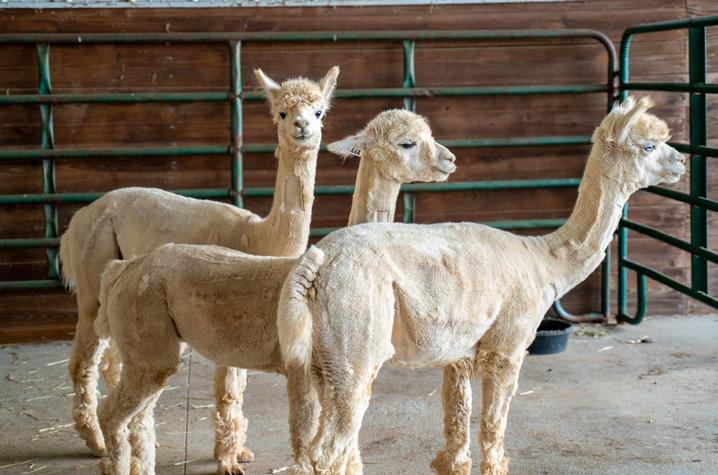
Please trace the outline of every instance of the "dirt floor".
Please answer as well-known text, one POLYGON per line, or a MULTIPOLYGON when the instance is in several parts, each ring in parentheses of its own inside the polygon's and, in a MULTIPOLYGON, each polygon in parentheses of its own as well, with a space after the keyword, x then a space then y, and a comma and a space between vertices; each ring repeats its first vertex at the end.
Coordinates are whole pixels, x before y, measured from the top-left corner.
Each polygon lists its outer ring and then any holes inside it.
MULTIPOLYGON (((568 351, 556 356, 528 356, 522 371, 519 388, 511 409, 506 441, 513 474, 569 473, 614 474, 718 474, 718 316, 649 319, 636 328, 624 325, 612 330, 588 325, 571 338, 568 351), (651 342, 637 342, 646 335, 651 342)), ((0 346, 0 474, 96 473, 97 462, 74 433, 71 422, 71 389, 66 371, 70 343, 0 346)), ((408 474, 429 473, 428 464, 442 445, 440 397, 441 371, 434 369, 412 371, 386 368, 380 374, 360 438, 366 474, 408 474)), ((197 354, 187 354, 183 368, 163 393, 157 412, 158 450, 158 473, 213 474, 210 381, 213 367, 197 354)), ((248 445, 256 453, 256 461, 246 465, 247 473, 263 474, 290 464, 285 386, 281 376, 251 372, 245 402, 246 414, 250 422, 248 445)), ((480 392, 475 382, 472 450, 476 474, 479 460, 477 442, 480 392)))

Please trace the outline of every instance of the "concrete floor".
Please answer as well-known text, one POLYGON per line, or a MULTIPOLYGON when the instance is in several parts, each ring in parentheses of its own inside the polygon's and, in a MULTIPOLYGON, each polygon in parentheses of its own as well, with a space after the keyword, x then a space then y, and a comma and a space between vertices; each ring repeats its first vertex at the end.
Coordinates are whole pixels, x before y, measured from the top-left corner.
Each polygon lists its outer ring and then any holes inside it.
MULTIPOLYGON (((512 405, 507 434, 507 448, 513 474, 569 473, 614 474, 718 474, 718 316, 649 319, 638 327, 622 326, 597 337, 573 335, 567 352, 553 356, 528 356, 522 371, 519 389, 512 405), (630 343, 648 334, 654 343, 630 343)), ((0 474, 96 473, 97 463, 75 434, 70 420, 71 390, 66 372, 69 344, 9 345, 0 347, 0 474)), ((428 464, 442 444, 440 397, 440 370, 402 370, 385 368, 380 374, 360 438, 366 474, 406 474, 429 473, 428 464)), ((162 395, 157 415, 159 474, 213 474, 210 383, 211 366, 197 354, 185 356, 185 365, 162 395)), ((282 377, 251 372, 245 406, 250 423, 248 445, 256 453, 256 461, 246 465, 247 473, 262 474, 290 464, 285 389, 282 377)), ((475 473, 478 465, 477 430, 480 387, 475 386, 472 447, 475 473)))

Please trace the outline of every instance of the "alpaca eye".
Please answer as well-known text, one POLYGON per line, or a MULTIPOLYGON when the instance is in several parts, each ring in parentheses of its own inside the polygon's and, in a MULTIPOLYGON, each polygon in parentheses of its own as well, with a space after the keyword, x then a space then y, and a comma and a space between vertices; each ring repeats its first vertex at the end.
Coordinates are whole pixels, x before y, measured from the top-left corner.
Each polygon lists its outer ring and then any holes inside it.
POLYGON ((322 111, 318 111, 314 113, 316 118, 320 118, 322 115, 322 111))
POLYGON ((655 146, 651 144, 647 144, 649 145, 645 145, 643 149, 644 151, 649 153, 655 150, 655 146))
POLYGON ((281 119, 285 119, 287 114, 285 113, 287 112, 280 112, 279 115, 281 119))
POLYGON ((401 143, 400 146, 401 147, 405 149, 410 149, 415 146, 415 143, 411 142, 404 142, 406 143, 401 143))

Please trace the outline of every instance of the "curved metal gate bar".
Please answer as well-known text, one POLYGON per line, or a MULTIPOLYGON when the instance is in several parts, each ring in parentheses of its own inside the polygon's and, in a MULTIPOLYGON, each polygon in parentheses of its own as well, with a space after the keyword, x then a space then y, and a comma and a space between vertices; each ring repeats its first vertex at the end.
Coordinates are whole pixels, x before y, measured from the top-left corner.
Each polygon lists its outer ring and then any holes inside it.
MULTIPOLYGON (((243 154, 273 152, 274 144, 244 144, 242 138, 242 102, 263 100, 261 94, 242 90, 240 71, 242 42, 281 42, 396 41, 402 44, 404 56, 404 80, 401 88, 339 89, 335 96, 340 99, 403 97, 405 109, 414 109, 416 98, 427 97, 529 95, 540 94, 580 94, 601 93, 607 96, 607 110, 613 104, 616 53, 611 41, 600 32, 586 29, 554 30, 384 31, 362 32, 271 32, 237 33, 53 34, 0 34, 0 44, 37 44, 40 79, 39 94, 8 95, 0 96, 0 106, 15 104, 37 104, 41 107, 43 139, 41 149, 0 149, 0 163, 11 160, 42 161, 45 186, 41 194, 0 195, 0 205, 21 204, 42 204, 45 209, 45 238, 0 239, 0 248, 48 248, 48 278, 44 280, 0 281, 0 289, 32 289, 61 287, 58 280, 56 202, 92 202, 103 193, 54 193, 54 160, 104 157, 184 156, 197 155, 230 155, 231 181, 228 188, 172 190, 182 195, 200 198, 227 198, 240 207, 244 196, 272 196, 273 188, 243 186, 243 154), (226 43, 229 49, 230 86, 228 91, 156 93, 152 92, 52 94, 50 87, 49 54, 51 44, 169 43, 226 43), (460 87, 418 87, 415 83, 414 52, 417 41, 446 40, 466 40, 530 39, 585 38, 596 41, 605 49, 607 56, 606 83, 596 84, 460 87), (232 135, 227 145, 164 147, 130 147, 97 149, 55 148, 52 131, 51 104, 86 103, 168 103, 197 101, 230 102, 232 135)), ((404 202, 404 222, 414 222, 415 201, 412 192, 443 192, 477 190, 498 190, 577 187, 580 178, 554 179, 480 181, 403 185, 402 189, 404 202)), ((590 136, 552 136, 446 140, 440 142, 451 148, 475 148, 590 144, 590 136)), ((484 223, 501 229, 523 229, 559 227, 565 219, 531 219, 527 220, 497 221, 484 223)), ((589 319, 604 319, 610 312, 610 262, 608 258, 603 263, 601 310, 590 314, 589 319)), ((315 195, 353 194, 353 185, 316 186, 315 195)), ((554 309, 565 319, 582 319, 567 313, 557 301, 554 309)), ((334 228, 313 228, 312 235, 322 237, 334 228)))
POLYGON ((628 206, 624 207, 623 216, 619 225, 618 292, 618 319, 633 324, 639 324, 645 315, 647 304, 646 276, 717 309, 718 299, 708 294, 707 262, 718 263, 718 254, 707 248, 707 210, 718 211, 718 201, 707 199, 707 176, 706 157, 718 157, 718 148, 707 147, 707 119, 706 94, 718 94, 718 84, 706 84, 706 27, 718 25, 718 15, 698 18, 641 25, 628 28, 623 34, 620 50, 620 94, 622 99, 626 97, 628 90, 686 92, 690 94, 690 144, 671 143, 678 151, 690 154, 690 194, 653 186, 646 189, 646 191, 691 205, 690 224, 690 243, 672 236, 659 230, 628 219, 628 206), (689 47, 689 83, 642 83, 629 81, 629 56, 631 40, 636 34, 674 30, 687 28, 689 47), (691 275, 690 286, 681 283, 656 270, 629 259, 627 255, 627 241, 629 229, 671 245, 691 254, 691 275), (627 313, 627 272, 629 268, 636 273, 638 298, 636 314, 632 316, 627 313))

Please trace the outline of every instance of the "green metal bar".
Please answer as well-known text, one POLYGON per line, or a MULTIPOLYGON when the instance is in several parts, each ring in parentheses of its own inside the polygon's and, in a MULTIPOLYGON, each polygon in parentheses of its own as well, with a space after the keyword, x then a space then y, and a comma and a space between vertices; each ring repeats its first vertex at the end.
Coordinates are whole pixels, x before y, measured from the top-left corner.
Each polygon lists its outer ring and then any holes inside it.
POLYGON ((718 84, 707 84, 703 82, 698 82, 696 83, 631 83, 621 84, 621 87, 630 90, 658 91, 681 92, 696 92, 712 94, 718 93, 718 84))
MULTIPOLYGON (((617 246, 618 254, 617 285, 617 298, 618 302, 617 319, 620 320, 627 314, 628 296, 628 283, 627 285, 628 272, 627 268, 622 264, 627 258, 628 248, 627 242, 628 236, 628 230, 619 223, 617 232, 618 240, 617 246)), ((629 68, 630 64, 629 57, 629 51, 632 35, 629 30, 625 30, 622 36, 620 45, 619 68, 619 100, 624 101, 628 96, 628 91, 623 85, 627 84, 630 75, 629 68)), ((622 214, 622 220, 628 220, 628 201, 623 205, 622 214)), ((643 297, 645 302, 646 295, 639 293, 639 298, 643 297)))
MULTIPOLYGON (((344 99, 388 98, 395 97, 443 97, 517 95, 566 94, 583 94, 607 92, 609 87, 605 84, 587 84, 558 86, 546 85, 465 87, 413 87, 362 89, 337 90, 334 97, 344 99)), ((224 102, 233 97, 232 93, 215 91, 213 92, 193 92, 149 93, 134 92, 130 93, 85 93, 53 94, 45 96, 37 94, 7 95, 0 96, 0 105, 33 104, 109 103, 224 102)), ((248 101, 262 101, 265 97, 259 92, 243 91, 239 94, 241 99, 248 101)))
POLYGON ((631 316, 627 314, 627 311, 623 311, 619 313, 618 318, 622 321, 634 325, 641 323, 646 313, 647 307, 647 296, 646 275, 640 272, 636 272, 637 286, 637 306, 635 315, 631 316))
POLYGON ((652 186, 642 190, 655 194, 673 199, 685 203, 705 208, 705 209, 718 212, 718 201, 711 200, 703 197, 693 197, 690 195, 680 192, 656 186, 652 186))
POLYGON ((227 146, 204 145, 200 146, 160 147, 134 147, 91 149, 54 149, 50 150, 38 149, 32 149, 0 150, 0 160, 31 160, 58 159, 76 159, 111 157, 180 156, 207 155, 223 155, 230 152, 227 146))
POLYGON ((60 44, 115 43, 220 43, 230 41, 270 42, 345 41, 424 40, 478 40, 552 38, 584 38, 596 40, 604 46, 607 51, 613 49, 610 40, 600 32, 588 29, 539 29, 535 30, 399 30, 395 31, 283 32, 270 31, 260 32, 222 32, 200 33, 86 33, 80 34, 68 33, 0 34, 0 44, 7 43, 29 44, 44 43, 60 44))
POLYGON ((45 247, 49 248, 54 247, 58 247, 60 242, 60 238, 19 238, 17 239, 0 239, 0 249, 17 248, 41 248, 45 247))
MULTIPOLYGON (((627 259, 621 261, 621 265, 633 270, 684 294, 692 297, 714 308, 718 308, 718 300, 701 291, 694 290, 690 287, 678 282, 664 274, 655 270, 627 259)), ((645 300, 645 287, 642 297, 639 292, 639 304, 642 298, 645 300)))
MULTIPOLYGON (((403 82, 403 88, 406 89, 414 88, 416 84, 415 69, 415 41, 409 40, 402 41, 403 55, 403 69, 404 73, 403 82)), ((403 223, 413 223, 415 220, 415 206, 416 200, 414 194, 409 192, 403 192, 403 223)), ((405 109, 414 112, 416 111, 416 102, 414 97, 409 96, 403 98, 403 104, 405 109)))
POLYGON ((624 35, 631 36, 638 33, 644 33, 666 31, 687 28, 691 26, 710 26, 718 24, 718 15, 676 20, 662 22, 658 22, 633 26, 625 30, 624 35))
MULTIPOLYGON (((71 159, 113 157, 183 156, 204 155, 222 155, 230 153, 231 147, 216 145, 205 145, 201 146, 157 147, 129 147, 106 149, 55 149, 51 150, 31 149, 0 150, 0 160, 41 160, 49 158, 58 159, 71 159)), ((546 136, 542 137, 525 137, 478 139, 460 139, 439 141, 444 145, 451 148, 494 148, 536 146, 557 146, 590 144, 590 136, 546 136)), ((245 153, 273 153, 277 144, 247 144, 241 149, 245 153)), ((326 151, 324 144, 319 150, 326 151)))
MULTIPOLYGON (((509 190, 532 189, 561 188, 577 187, 580 182, 579 178, 565 178, 561 179, 507 180, 454 182, 438 183, 420 183, 404 184, 401 188, 401 192, 444 192, 467 191, 509 190)), ((72 203, 81 203, 92 202, 100 197, 105 193, 93 192, 83 193, 25 194, 18 194, 0 195, 0 205, 37 204, 57 202, 72 203)), ((184 196, 207 199, 218 198, 227 198, 231 194, 230 190, 218 188, 170 190, 174 193, 184 196)), ((315 195, 351 195, 354 191, 354 185, 323 185, 315 187, 315 195)), ((255 197, 273 197, 274 187, 246 187, 244 191, 244 196, 255 197)))
MULTIPOLYGON (((32 204, 55 203, 89 203, 101 197, 105 193, 95 192, 89 192, 85 193, 64 193, 42 194, 22 194, 0 195, 0 205, 32 204)), ((184 196, 196 198, 207 199, 228 198, 230 194, 228 189, 216 188, 209 188, 205 189, 175 190, 171 192, 184 196)))
POLYGON ((44 289, 61 288, 62 286, 59 278, 54 280, 36 280, 14 281, 0 281, 0 290, 16 290, 39 289, 44 289))
POLYGON ((31 104, 61 104, 84 103, 126 103, 201 102, 220 102, 227 101, 230 96, 227 92, 198 92, 148 93, 132 92, 130 93, 74 93, 42 95, 30 94, 0 96, 0 105, 31 104))
MULTIPOLYGON (((691 26, 689 30, 689 82, 696 83, 706 81, 706 37, 705 26, 691 26)), ((690 96, 690 146, 705 146, 707 137, 707 110, 705 94, 693 92, 690 96)), ((707 196, 707 166, 705 156, 695 154, 690 156, 690 194, 694 198, 707 196)), ((691 205, 691 243, 694 248, 707 247, 707 214, 705 208, 699 206, 691 205)), ((696 291, 707 292, 708 286, 707 260, 700 255, 692 254, 691 259, 691 288, 696 291)))
MULTIPOLYGON (((49 59, 50 44, 37 44, 36 49, 39 77, 39 93, 42 95, 51 93, 51 83, 49 59)), ((51 105, 43 103, 40 107, 41 125, 41 149, 48 150, 54 148, 54 131, 51 105)), ((57 213, 55 204, 47 202, 44 206, 44 228, 45 238, 54 238, 58 236, 57 213)), ((55 167, 53 159, 46 159, 42 161, 43 177, 43 193, 52 195, 55 191, 55 167)), ((59 276, 59 263, 57 250, 53 248, 46 249, 48 268, 47 277, 56 280, 59 276)))
MULTIPOLYGON (((565 223, 566 219, 533 219, 531 220, 508 220, 481 222, 477 224, 481 224, 499 229, 508 230, 521 230, 558 228, 565 223)), ((337 227, 332 227, 328 228, 313 228, 309 234, 313 237, 323 237, 334 231, 341 229, 337 227)))
POLYGON ((669 142, 669 145, 673 146, 677 150, 682 153, 695 154, 701 155, 705 157, 718 157, 718 148, 714 148, 705 146, 685 144, 669 142))
POLYGON ((236 206, 243 207, 243 134, 242 111, 242 100, 241 95, 242 91, 241 76, 241 41, 229 41, 229 48, 230 65, 231 119, 231 181, 230 186, 232 203, 236 206))
POLYGON ((698 255, 706 259, 711 262, 718 264, 718 253, 712 251, 704 247, 695 247, 690 243, 674 237, 654 228, 631 221, 627 220, 622 220, 621 225, 627 228, 669 244, 684 251, 698 255))

